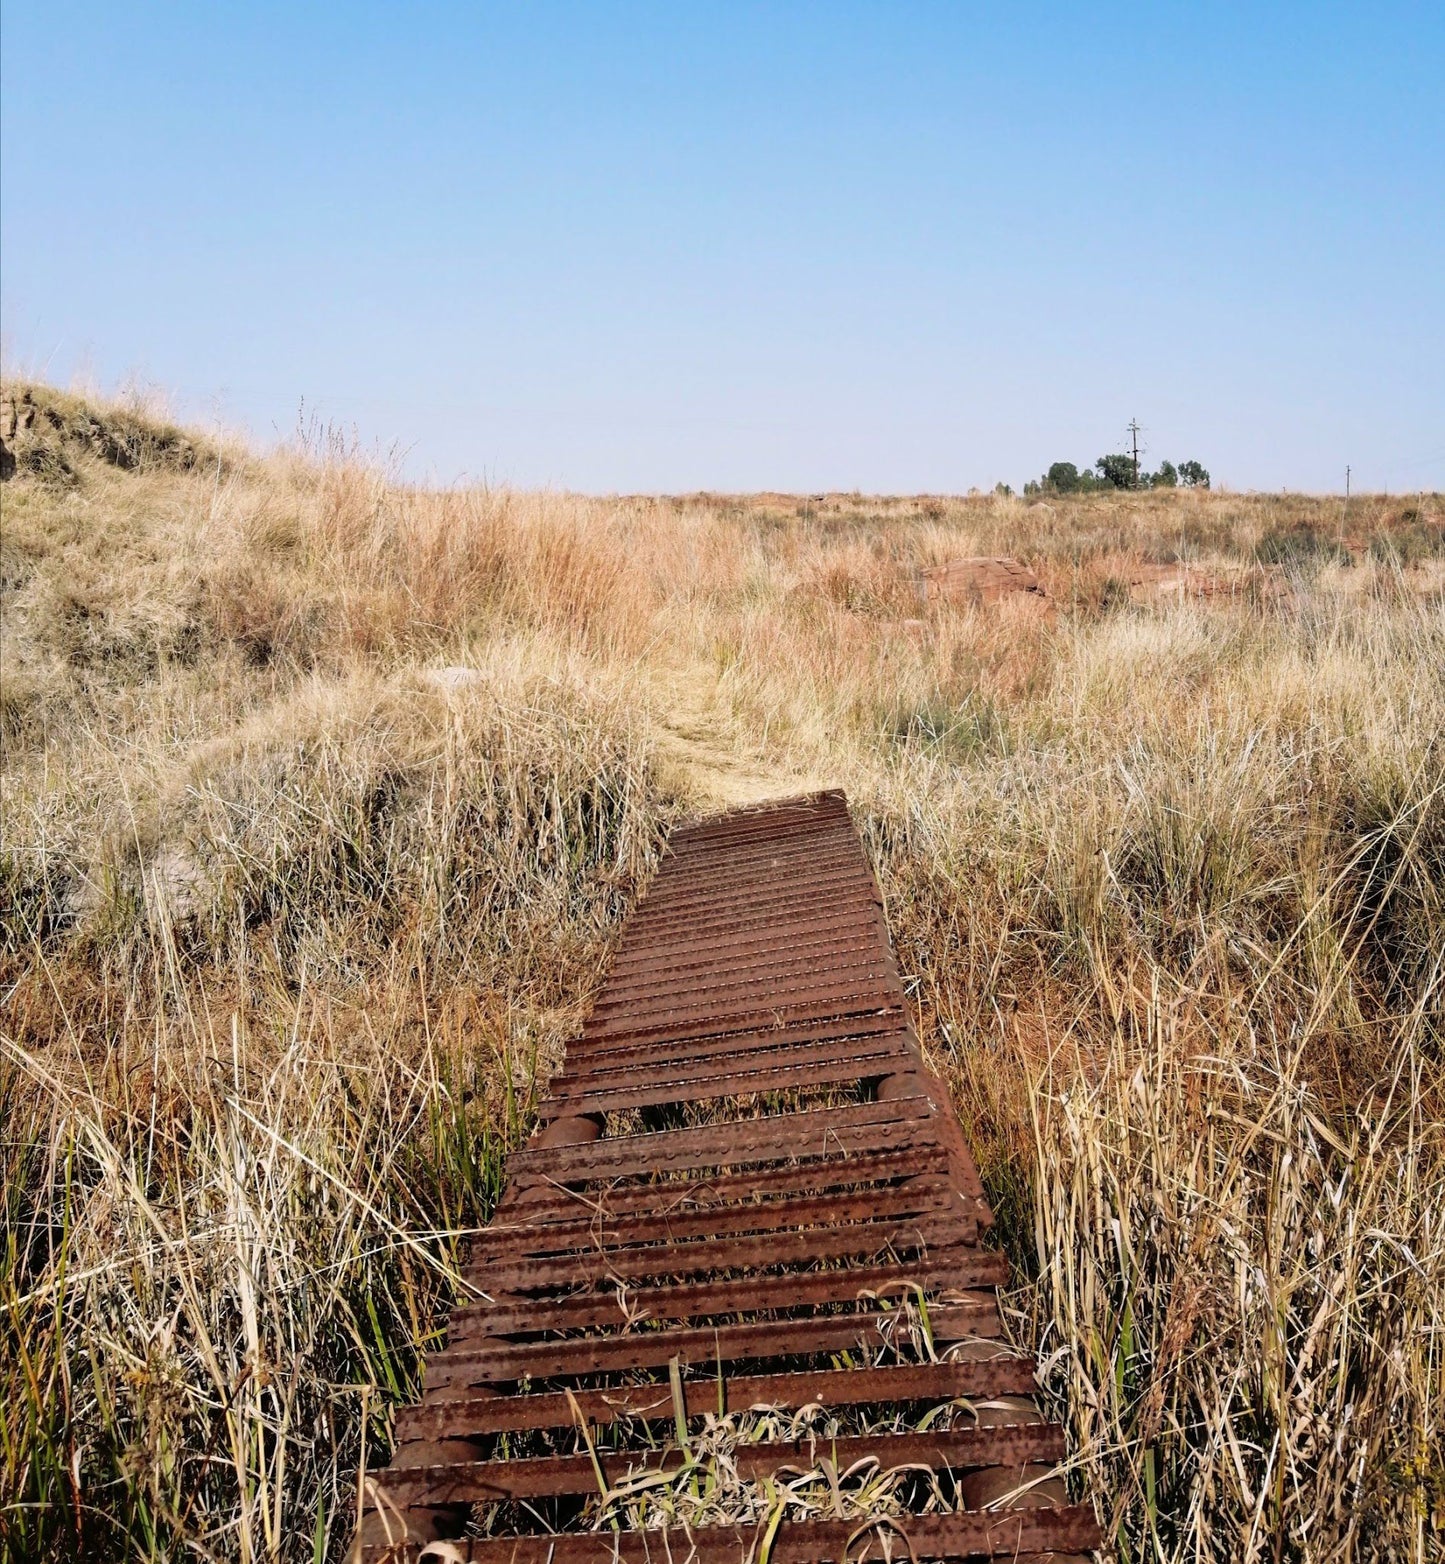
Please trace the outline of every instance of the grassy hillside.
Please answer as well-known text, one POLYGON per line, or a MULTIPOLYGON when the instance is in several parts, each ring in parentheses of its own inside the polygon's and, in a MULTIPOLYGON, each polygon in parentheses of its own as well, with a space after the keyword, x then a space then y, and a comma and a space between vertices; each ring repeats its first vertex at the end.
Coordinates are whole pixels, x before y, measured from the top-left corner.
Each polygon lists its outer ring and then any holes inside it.
POLYGON ((357 1470, 377 1460, 446 1311, 459 1249, 490 1212, 504 1152, 518 1140, 674 819, 721 802, 842 784, 866 830, 932 1061, 953 1083, 1017 1270, 1016 1329, 1044 1349, 1052 1395, 1120 1559, 1436 1558, 1445 1508, 1445 1011, 1445 500, 1155 493, 1059 499, 633 498, 407 489, 329 438, 265 458, 127 409, 4 387, 0 1016, 4 1242, 0 1257, 0 1546, 5 1558, 341 1558, 355 1518, 357 1470), (960 555, 1021 558, 1050 592, 993 603, 922 601, 917 572, 960 555), (1169 590, 1177 560, 1220 591, 1169 590))

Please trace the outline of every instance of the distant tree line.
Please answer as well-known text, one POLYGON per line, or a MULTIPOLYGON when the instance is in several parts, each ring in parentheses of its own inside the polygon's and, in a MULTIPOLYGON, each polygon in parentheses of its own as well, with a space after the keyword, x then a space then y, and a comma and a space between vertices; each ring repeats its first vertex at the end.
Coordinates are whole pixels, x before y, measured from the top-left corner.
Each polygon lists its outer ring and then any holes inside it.
POLYGON ((1177 465, 1165 459, 1153 474, 1136 467, 1134 459, 1125 452, 1101 456, 1094 465, 1097 471, 1087 467, 1081 470, 1072 462, 1053 462, 1042 479, 1025 483, 1024 493, 1029 496, 1044 493, 1073 494, 1107 490, 1181 487, 1209 489, 1211 476, 1198 460, 1187 460, 1177 465))

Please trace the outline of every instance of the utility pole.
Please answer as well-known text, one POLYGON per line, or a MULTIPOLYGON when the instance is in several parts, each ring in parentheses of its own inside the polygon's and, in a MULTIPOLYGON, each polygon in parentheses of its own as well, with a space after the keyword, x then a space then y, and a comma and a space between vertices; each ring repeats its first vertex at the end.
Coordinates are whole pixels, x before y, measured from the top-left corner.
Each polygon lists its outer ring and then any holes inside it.
POLYGON ((1347 463, 1346 474, 1346 484, 1345 497, 1347 503, 1350 496, 1351 480, 1351 468, 1347 463))
POLYGON ((1139 448, 1138 437, 1141 429, 1135 417, 1127 427, 1132 439, 1132 455, 1134 487, 1139 488, 1139 448))

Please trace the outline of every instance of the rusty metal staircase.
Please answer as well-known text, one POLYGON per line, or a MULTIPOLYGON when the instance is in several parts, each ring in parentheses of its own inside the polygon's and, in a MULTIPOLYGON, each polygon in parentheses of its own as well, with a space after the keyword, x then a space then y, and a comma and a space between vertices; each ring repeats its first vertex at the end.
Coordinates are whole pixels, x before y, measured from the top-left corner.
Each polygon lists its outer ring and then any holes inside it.
POLYGON ((608 981, 541 1110, 542 1127, 511 1160, 509 1185, 466 1273, 481 1299, 454 1310, 446 1350, 429 1360, 422 1403, 399 1412, 392 1464, 369 1478, 361 1558, 554 1564, 596 1560, 779 1564, 866 1558, 1064 1560, 1087 1554, 1100 1540, 1091 1510, 1071 1503, 1053 1467, 1064 1456, 1063 1435, 1036 1407, 1034 1364, 1005 1343, 995 1295, 1007 1266, 978 1236, 993 1220, 945 1088, 924 1068, 887 935, 880 896, 840 792, 718 816, 676 833, 653 887, 628 923, 608 981), (700 1479, 699 1438, 732 1428, 728 1465, 735 1481, 771 1484, 771 1514, 696 1526, 682 1509, 645 1511, 617 1499, 700 1479), (903 1473, 880 1511, 786 1503, 782 1476, 903 1473), (746 1423, 762 1407, 785 1415, 756 1438, 746 1423))

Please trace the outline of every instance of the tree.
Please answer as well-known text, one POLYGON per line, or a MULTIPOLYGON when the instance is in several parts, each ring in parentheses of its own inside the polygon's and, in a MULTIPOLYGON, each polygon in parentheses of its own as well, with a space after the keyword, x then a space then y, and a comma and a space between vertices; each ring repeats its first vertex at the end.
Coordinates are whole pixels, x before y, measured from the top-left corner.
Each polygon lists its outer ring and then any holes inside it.
POLYGON ((1101 456, 1095 464, 1103 481, 1116 489, 1133 489, 1136 485, 1136 471, 1134 461, 1130 455, 1119 453, 1101 456))
POLYGON ((1026 482, 1023 493, 1028 497, 1046 493, 1066 495, 1124 489, 1187 487, 1209 489, 1211 475, 1198 461, 1192 460, 1177 465, 1165 459, 1154 473, 1140 471, 1133 456, 1127 453, 1112 453, 1099 457, 1094 466, 1098 472, 1088 467, 1081 470, 1071 461, 1052 462, 1041 479, 1026 482))

